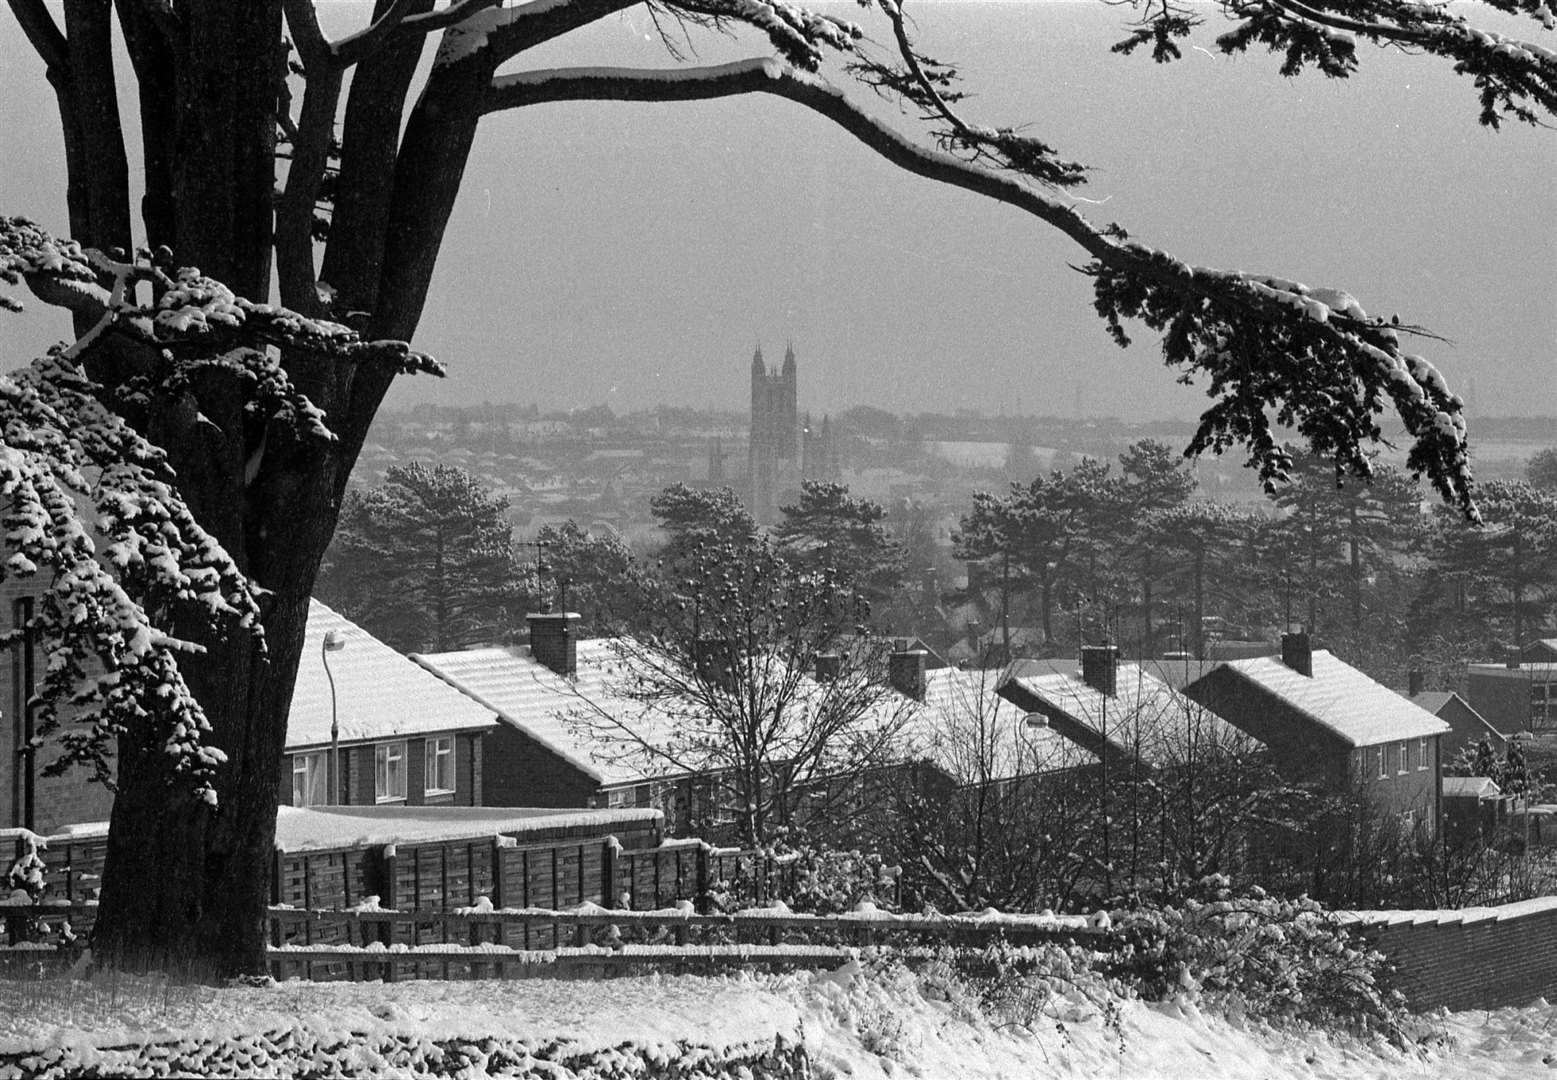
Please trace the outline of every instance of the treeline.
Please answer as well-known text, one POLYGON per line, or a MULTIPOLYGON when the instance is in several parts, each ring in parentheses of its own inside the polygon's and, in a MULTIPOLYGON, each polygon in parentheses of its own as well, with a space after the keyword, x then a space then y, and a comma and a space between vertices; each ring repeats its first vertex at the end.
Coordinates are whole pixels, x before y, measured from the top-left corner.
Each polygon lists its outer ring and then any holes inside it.
POLYGON ((1332 649, 1384 681, 1403 683, 1407 667, 1420 667, 1448 686, 1466 661, 1501 657, 1550 627, 1557 577, 1557 451, 1535 455, 1525 481, 1492 481, 1477 491, 1483 522, 1475 528, 1453 509, 1429 502, 1413 479, 1393 467, 1379 466, 1370 481, 1338 476, 1331 465, 1292 448, 1287 479, 1260 509, 1200 498, 1178 455, 1159 442, 1135 443, 1113 464, 1086 458, 1073 469, 1040 475, 1001 494, 977 493, 955 536, 956 555, 970 564, 970 585, 961 599, 976 609, 985 645, 1068 656, 1083 639, 1111 638, 1129 655, 1156 656, 1171 650, 1202 658, 1213 638, 1272 640, 1283 628, 1300 623, 1332 649))
POLYGON ((911 513, 904 515, 902 539, 887 527, 887 512, 877 503, 852 497, 842 484, 807 481, 770 536, 764 535, 732 489, 700 489, 676 484, 652 498, 651 511, 667 541, 647 558, 637 555, 616 535, 590 533, 572 521, 542 527, 532 542, 515 542, 506 499, 492 495, 473 475, 455 466, 416 464, 390 467, 381 486, 348 494, 336 535, 318 578, 315 595, 401 651, 442 651, 511 640, 523 631, 528 611, 578 611, 587 634, 630 633, 651 623, 667 589, 694 596, 703 585, 687 576, 722 559, 741 566, 760 563, 798 572, 824 573, 840 592, 855 598, 856 620, 878 628, 938 618, 935 595, 928 585, 907 583, 908 551, 932 543, 927 522, 911 513))
MULTIPOLYGON (((1203 498, 1180 455, 1160 441, 1141 440, 1111 463, 1088 458, 995 493, 975 492, 955 531, 953 554, 968 566, 967 584, 956 587, 930 569, 943 560, 931 511, 910 501, 887 509, 835 483, 806 482, 768 538, 783 557, 806 569, 826 568, 862 597, 862 620, 881 633, 918 635, 935 647, 997 662, 1011 655, 1070 656, 1084 640, 1112 639, 1126 656, 1205 655, 1216 639, 1270 640, 1299 623, 1324 644, 1384 682, 1402 686, 1408 667, 1427 671, 1435 685, 1453 686, 1465 662, 1500 658, 1549 629, 1557 596, 1557 451, 1544 451, 1529 462, 1528 480, 1488 482, 1477 492, 1483 523, 1473 527, 1394 467, 1380 466, 1370 481, 1338 476, 1330 465, 1292 449, 1287 479, 1260 508, 1203 498)), ((350 493, 317 593, 398 649, 446 649, 512 638, 528 610, 578 610, 593 634, 633 629, 645 582, 662 578, 693 546, 756 538, 760 531, 733 491, 673 485, 652 500, 651 510, 666 539, 663 549, 641 558, 614 535, 593 535, 572 522, 546 526, 528 544, 516 544, 504 501, 457 467, 416 464, 392 467, 381 487, 350 493)))

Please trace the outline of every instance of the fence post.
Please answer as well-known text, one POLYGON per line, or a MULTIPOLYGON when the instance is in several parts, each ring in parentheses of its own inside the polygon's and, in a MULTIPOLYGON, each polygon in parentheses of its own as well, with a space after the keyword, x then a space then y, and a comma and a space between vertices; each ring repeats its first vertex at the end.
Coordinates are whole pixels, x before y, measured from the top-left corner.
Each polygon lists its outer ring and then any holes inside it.
MULTIPOLYGON (((382 880, 381 885, 381 906, 387 909, 397 908, 396 895, 396 883, 398 858, 396 845, 392 843, 382 846, 380 858, 382 880)), ((379 924, 380 941, 387 947, 393 943, 393 921, 386 921, 379 924)), ((393 959, 387 959, 384 966, 384 982, 395 982, 395 965, 393 959)))
POLYGON ((710 909, 709 894, 709 872, 708 861, 710 857, 710 847, 705 844, 699 844, 696 849, 696 893, 694 907, 699 913, 707 914, 710 909))
POLYGON ((602 864, 602 883, 603 907, 614 909, 617 905, 617 857, 618 845, 614 836, 609 836, 603 839, 602 864))

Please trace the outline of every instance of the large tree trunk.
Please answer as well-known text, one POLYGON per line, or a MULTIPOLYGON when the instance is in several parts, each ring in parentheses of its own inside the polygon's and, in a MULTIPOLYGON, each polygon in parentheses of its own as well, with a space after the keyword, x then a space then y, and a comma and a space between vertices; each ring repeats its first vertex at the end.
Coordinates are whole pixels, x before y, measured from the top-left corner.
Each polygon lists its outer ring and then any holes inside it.
MULTIPOLYGON (((170 969, 201 979, 265 972, 265 910, 271 899, 274 829, 288 714, 302 647, 315 571, 333 531, 348 467, 331 448, 305 442, 276 420, 265 433, 267 466, 252 484, 244 484, 244 435, 239 398, 226 415, 207 399, 202 415, 223 424, 229 438, 218 447, 196 445, 190 433, 164 436, 190 508, 266 592, 263 604, 264 646, 240 629, 216 638, 195 620, 174 628, 207 650, 198 660, 181 664, 181 672, 212 723, 211 743, 227 755, 214 783, 220 801, 214 810, 201 803, 171 773, 173 758, 130 731, 120 742, 118 797, 113 810, 99 919, 93 937, 94 954, 117 967, 170 969)), ((152 429, 176 428, 176 417, 153 418, 152 429)))

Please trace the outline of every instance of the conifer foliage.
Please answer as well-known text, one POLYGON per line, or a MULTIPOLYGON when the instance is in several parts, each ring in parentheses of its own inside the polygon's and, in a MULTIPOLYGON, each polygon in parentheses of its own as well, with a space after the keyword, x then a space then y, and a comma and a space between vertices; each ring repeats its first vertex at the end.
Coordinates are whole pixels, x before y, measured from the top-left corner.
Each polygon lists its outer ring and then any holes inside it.
POLYGON ((457 466, 416 464, 390 466, 382 486, 348 494, 337 534, 320 576, 318 596, 402 652, 423 651, 441 652, 505 639, 521 626, 531 590, 515 554, 507 500, 492 495, 475 476, 457 466))

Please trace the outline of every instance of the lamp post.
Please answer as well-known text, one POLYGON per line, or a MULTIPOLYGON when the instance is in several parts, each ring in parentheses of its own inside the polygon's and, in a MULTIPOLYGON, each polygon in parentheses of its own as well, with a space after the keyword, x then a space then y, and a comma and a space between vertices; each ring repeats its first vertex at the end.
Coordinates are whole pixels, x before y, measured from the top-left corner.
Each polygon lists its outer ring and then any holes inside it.
POLYGON ((330 731, 331 741, 327 772, 327 805, 336 805, 339 801, 338 760, 339 736, 336 688, 328 659, 329 653, 341 651, 347 645, 345 640, 335 629, 326 632, 321 644, 321 657, 329 685, 331 698, 331 724, 330 731))

